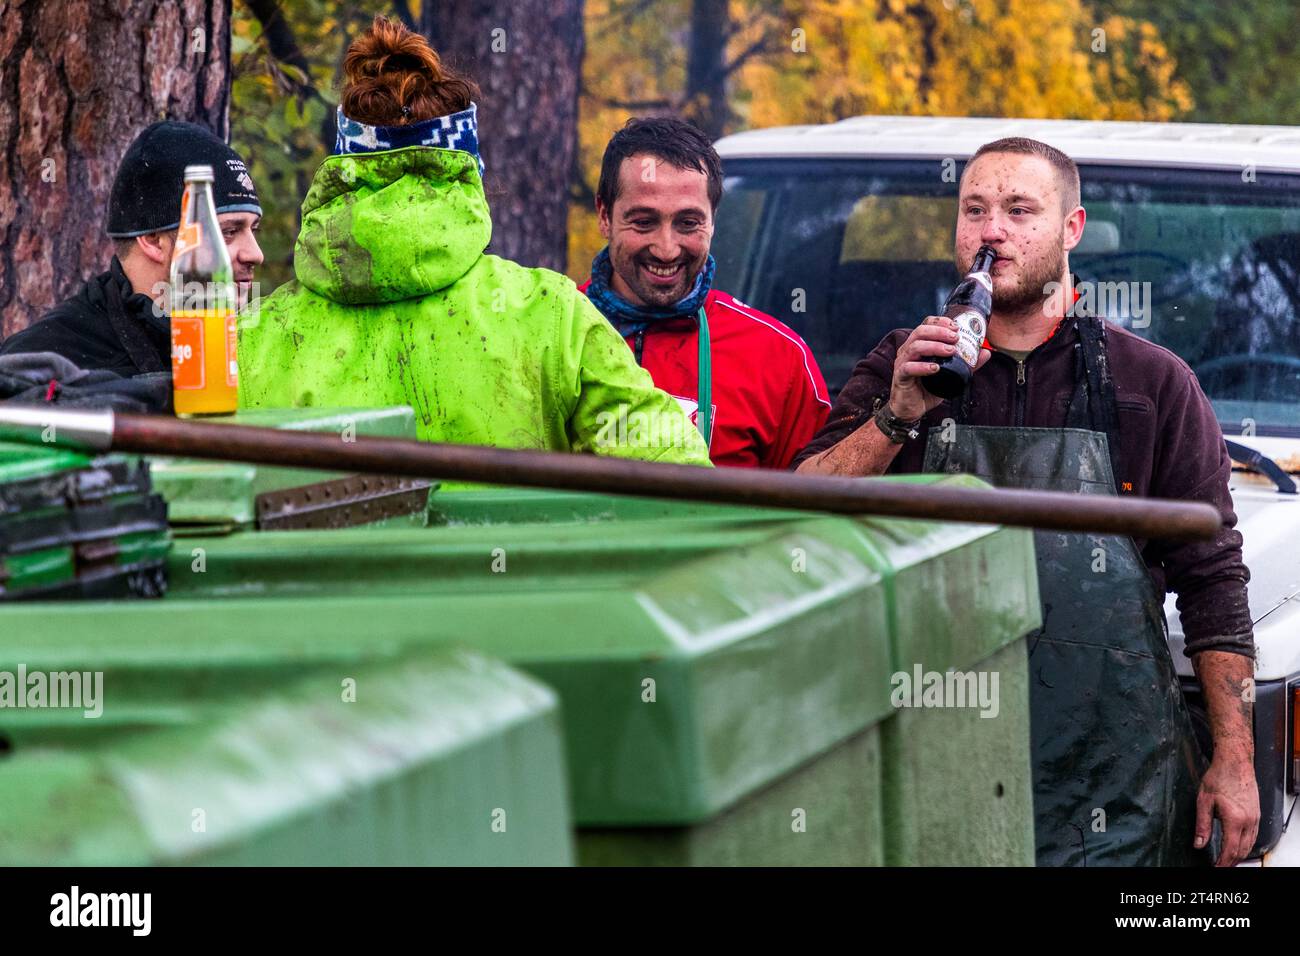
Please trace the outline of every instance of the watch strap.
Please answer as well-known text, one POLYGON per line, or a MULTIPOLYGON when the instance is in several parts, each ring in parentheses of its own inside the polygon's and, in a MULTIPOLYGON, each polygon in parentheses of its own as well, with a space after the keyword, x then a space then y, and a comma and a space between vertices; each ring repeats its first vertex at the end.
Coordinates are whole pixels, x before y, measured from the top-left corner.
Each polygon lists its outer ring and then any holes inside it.
POLYGON ((879 429, 890 441, 896 444, 901 444, 910 438, 914 439, 919 437, 919 427, 922 419, 908 420, 902 419, 894 415, 887 401, 880 404, 873 417, 879 429))

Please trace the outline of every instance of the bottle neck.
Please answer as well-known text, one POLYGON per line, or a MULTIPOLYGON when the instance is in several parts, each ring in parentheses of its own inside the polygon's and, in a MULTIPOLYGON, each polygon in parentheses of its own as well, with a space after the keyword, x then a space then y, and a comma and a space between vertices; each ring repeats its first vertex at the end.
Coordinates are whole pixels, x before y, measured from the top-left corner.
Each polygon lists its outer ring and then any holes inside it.
POLYGON ((233 309, 237 303, 233 268, 215 210, 211 182, 188 180, 182 200, 181 218, 169 270, 171 289, 171 311, 217 310, 224 311, 233 309))
POLYGON ((982 273, 987 275, 991 273, 993 265, 996 260, 996 252, 990 246, 981 246, 974 257, 970 271, 971 274, 975 274, 982 273))

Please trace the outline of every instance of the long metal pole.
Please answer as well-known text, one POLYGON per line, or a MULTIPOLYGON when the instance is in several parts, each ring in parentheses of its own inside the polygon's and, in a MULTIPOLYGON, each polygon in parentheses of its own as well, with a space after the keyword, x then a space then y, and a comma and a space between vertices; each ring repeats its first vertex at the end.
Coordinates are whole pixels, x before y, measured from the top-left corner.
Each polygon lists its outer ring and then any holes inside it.
POLYGON ((340 434, 264 428, 110 412, 58 412, 40 408, 0 407, 0 438, 55 442, 76 447, 343 471, 792 509, 1020 526, 1053 530, 1121 534, 1143 539, 1191 540, 1212 538, 1222 529, 1222 515, 1207 503, 1032 491, 958 488, 743 469, 711 469, 590 455, 577 455, 358 436, 348 441, 340 434))

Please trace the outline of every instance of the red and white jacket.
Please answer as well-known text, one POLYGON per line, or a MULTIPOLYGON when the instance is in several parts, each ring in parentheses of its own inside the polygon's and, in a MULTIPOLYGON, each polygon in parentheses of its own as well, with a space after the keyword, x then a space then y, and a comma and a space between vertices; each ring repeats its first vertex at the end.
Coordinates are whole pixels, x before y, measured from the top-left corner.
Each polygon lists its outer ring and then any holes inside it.
MULTIPOLYGON (((797 333, 772 317, 715 289, 709 292, 705 304, 711 351, 712 424, 709 439, 710 458, 715 465, 785 469, 824 423, 831 406, 824 380, 812 352, 797 333)), ((657 322, 643 333, 626 338, 639 363, 650 373, 655 385, 677 399, 695 424, 698 410, 698 329, 693 317, 657 322)), ((579 287, 585 293, 589 282, 579 287)))

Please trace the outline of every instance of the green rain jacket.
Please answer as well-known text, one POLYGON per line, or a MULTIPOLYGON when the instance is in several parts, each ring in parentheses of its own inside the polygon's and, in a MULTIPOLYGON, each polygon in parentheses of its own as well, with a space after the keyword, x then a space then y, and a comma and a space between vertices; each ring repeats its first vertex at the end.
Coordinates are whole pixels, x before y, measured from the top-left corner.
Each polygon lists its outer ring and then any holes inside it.
POLYGON ((586 452, 708 466, 705 443, 675 400, 655 387, 620 336, 566 276, 483 254, 492 232, 489 211, 473 155, 423 146, 384 152, 329 157, 319 169, 303 204, 303 225, 295 247, 295 280, 277 289, 241 327, 238 346, 240 407, 351 407, 410 405, 415 411, 418 436, 425 440, 529 449, 586 452))

